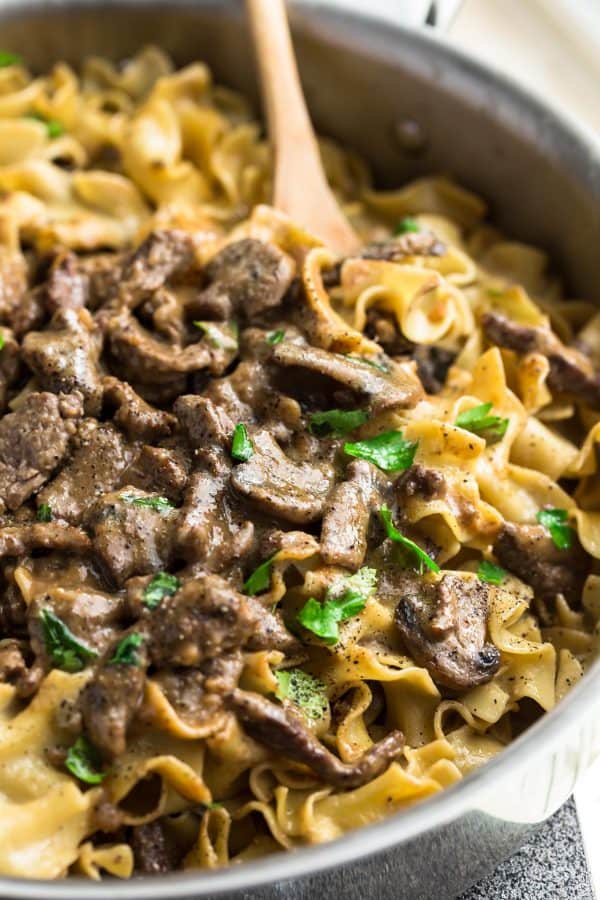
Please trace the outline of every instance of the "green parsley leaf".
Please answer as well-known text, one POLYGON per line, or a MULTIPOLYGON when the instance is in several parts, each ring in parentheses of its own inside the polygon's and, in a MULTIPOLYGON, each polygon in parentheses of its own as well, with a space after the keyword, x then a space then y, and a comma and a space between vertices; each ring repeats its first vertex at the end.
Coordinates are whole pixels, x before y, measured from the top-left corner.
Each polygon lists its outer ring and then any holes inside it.
POLYGON ((391 472, 407 469, 412 465, 419 442, 404 440, 401 431, 390 431, 358 442, 344 444, 344 452, 351 456, 363 459, 374 464, 384 471, 391 472))
POLYGON ((231 449, 231 455, 233 459, 242 462, 248 461, 254 454, 254 449, 248 434, 246 426, 239 422, 235 427, 233 434, 231 449))
POLYGON ((18 54, 7 51, 0 51, 0 68, 16 65, 22 64, 22 57, 18 54))
POLYGON ((52 119, 47 119, 41 114, 35 111, 28 114, 27 117, 45 124, 48 135, 52 140, 63 135, 64 133, 64 128, 58 120, 52 119))
POLYGON ((403 217, 395 228, 395 234, 399 235, 418 232, 421 230, 418 222, 413 217, 403 217))
POLYGON ((5 344, 5 337, 3 333, 0 333, 0 350, 4 348, 5 344))
POLYGON ((419 561, 419 571, 422 573, 424 566, 434 573, 438 573, 440 569, 436 562, 417 544, 400 533, 395 527, 392 520, 392 513, 386 504, 380 508, 379 512, 385 527, 388 538, 398 543, 413 553, 419 561))
POLYGON ((323 604, 311 597, 297 615, 298 620, 306 629, 311 631, 326 643, 332 645, 339 640, 339 623, 360 613, 375 590, 377 575, 376 570, 364 567, 352 576, 338 580, 329 588, 323 604))
POLYGON ((300 708, 309 719, 318 720, 324 717, 329 709, 329 703, 324 682, 300 669, 276 670, 274 674, 278 682, 276 696, 280 701, 289 700, 300 708))
POLYGON ((145 606, 152 610, 158 607, 163 599, 174 595, 181 585, 178 577, 163 571, 156 574, 148 584, 144 590, 142 599, 145 606))
POLYGON ((239 344, 238 340, 239 330, 237 322, 223 323, 219 323, 207 321, 197 321, 192 324, 203 332, 211 345, 216 348, 234 351, 238 349, 239 344))
POLYGON ((498 585, 502 584, 503 581, 507 574, 506 570, 488 560, 481 560, 478 569, 477 574, 480 580, 491 584, 498 585))
POLYGON ((364 424, 369 419, 369 414, 365 411, 359 409, 355 410, 346 410, 334 409, 312 414, 309 420, 309 430, 315 435, 319 437, 340 437, 364 424))
POLYGON ((146 497, 137 495, 130 492, 126 492, 120 495, 120 499, 133 505, 141 507, 149 508, 161 513, 166 513, 175 507, 166 497, 160 496, 150 496, 146 497))
POLYGON ((134 632, 125 636, 117 645, 114 653, 108 662, 108 665, 126 665, 139 666, 141 662, 140 658, 136 651, 142 644, 144 639, 143 635, 134 632))
POLYGON ((37 510, 36 517, 37 521, 46 523, 52 521, 52 511, 50 505, 46 503, 41 503, 37 510))
POLYGON ((267 335, 267 341, 270 345, 274 346, 282 342, 285 336, 285 330, 277 330, 272 332, 267 335))
POLYGON ((252 596, 266 590, 270 587, 272 565, 276 555, 276 553, 257 567, 246 580, 243 587, 245 593, 252 596))
POLYGON ((565 550, 569 549, 572 545, 574 536, 574 530, 568 523, 568 515, 567 510, 554 508, 540 510, 535 517, 539 523, 548 530, 554 544, 558 549, 565 550))
POLYGON ((509 419, 497 416, 489 415, 492 408, 492 403, 488 402, 471 408, 460 413, 455 422, 456 425, 482 437, 489 443, 494 443, 501 439, 505 434, 509 424, 509 419))
POLYGON ((81 736, 77 740, 71 747, 68 752, 65 762, 66 768, 76 777, 80 780, 88 784, 98 784, 102 782, 107 773, 99 771, 102 764, 102 760, 98 751, 85 736, 81 736))
POLYGON ((99 653, 75 636, 64 622, 47 607, 40 612, 40 619, 46 651, 52 662, 56 667, 64 671, 74 673, 82 670, 88 661, 97 657, 99 653))
POLYGON ((390 372, 390 366, 384 363, 370 358, 352 354, 346 354, 346 358, 362 363, 370 367, 387 374, 390 372))

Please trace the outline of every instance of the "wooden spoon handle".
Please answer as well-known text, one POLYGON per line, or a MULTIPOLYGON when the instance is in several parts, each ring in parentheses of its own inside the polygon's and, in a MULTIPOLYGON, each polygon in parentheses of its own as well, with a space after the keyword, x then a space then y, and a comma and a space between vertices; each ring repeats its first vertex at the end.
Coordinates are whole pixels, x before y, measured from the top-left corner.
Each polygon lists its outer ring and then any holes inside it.
POLYGON ((259 67, 264 101, 270 136, 275 155, 274 206, 323 240, 334 251, 344 256, 357 248, 359 241, 339 207, 324 175, 319 149, 303 95, 289 29, 284 0, 246 0, 259 67))

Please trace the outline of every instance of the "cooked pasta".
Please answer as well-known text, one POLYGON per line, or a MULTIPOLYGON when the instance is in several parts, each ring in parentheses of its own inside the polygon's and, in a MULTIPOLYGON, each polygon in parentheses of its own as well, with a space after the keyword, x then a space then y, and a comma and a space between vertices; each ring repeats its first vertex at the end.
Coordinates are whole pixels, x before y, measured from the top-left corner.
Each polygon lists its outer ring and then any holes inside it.
POLYGON ((0 606, 0 873, 45 879, 81 873, 90 878, 218 867, 330 839, 403 810, 453 784, 498 753, 578 682, 598 648, 600 628, 599 317, 591 303, 566 299, 542 251, 507 239, 487 222, 484 202, 445 177, 422 178, 392 192, 376 191, 364 163, 328 139, 320 143, 327 176, 364 246, 354 257, 338 260, 320 241, 270 207, 272 155, 244 98, 215 84, 200 62, 177 71, 163 52, 151 46, 122 66, 94 57, 77 73, 61 62, 48 75, 33 77, 16 58, 0 69, 0 560, 4 586, 0 606))

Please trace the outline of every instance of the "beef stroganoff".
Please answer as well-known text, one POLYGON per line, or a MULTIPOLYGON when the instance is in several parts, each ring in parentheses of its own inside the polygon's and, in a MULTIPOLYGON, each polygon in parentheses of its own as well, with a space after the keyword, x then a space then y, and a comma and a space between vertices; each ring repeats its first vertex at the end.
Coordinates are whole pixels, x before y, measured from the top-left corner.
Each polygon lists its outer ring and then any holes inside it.
POLYGON ((455 783, 494 756, 561 698, 582 674, 597 650, 600 613, 600 492, 596 448, 600 435, 600 319, 591 303, 566 298, 540 250, 509 240, 486 222, 483 201, 444 177, 422 178, 392 192, 375 191, 363 162, 327 139, 320 143, 328 178, 365 246, 353 258, 337 259, 315 238, 271 208, 271 152, 243 97, 215 84, 200 62, 178 71, 161 51, 150 47, 122 66, 94 57, 78 73, 59 63, 48 76, 33 77, 15 55, 0 53, 0 385, 0 551, 4 584, 0 609, 0 873, 55 879, 73 873, 94 878, 223 866, 329 839, 400 811, 455 783))

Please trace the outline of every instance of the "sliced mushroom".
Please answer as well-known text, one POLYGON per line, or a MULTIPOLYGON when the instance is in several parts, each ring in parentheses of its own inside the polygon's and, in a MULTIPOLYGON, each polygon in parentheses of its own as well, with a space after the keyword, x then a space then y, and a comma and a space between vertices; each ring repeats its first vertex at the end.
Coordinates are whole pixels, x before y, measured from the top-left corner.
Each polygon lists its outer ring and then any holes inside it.
POLYGON ((334 473, 331 465, 324 463, 317 467, 304 463, 296 463, 287 457, 269 432, 262 430, 252 436, 254 452, 250 460, 234 468, 231 478, 232 486, 242 495, 253 501, 267 512, 294 523, 309 523, 321 517, 334 479, 334 473))
POLYGON ((395 621, 407 650, 417 664, 426 668, 435 682, 452 690, 461 691, 489 682, 499 667, 500 655, 495 645, 486 642, 486 633, 488 610, 488 586, 469 573, 445 574, 438 582, 427 581, 406 577, 401 586, 402 595, 395 612, 395 621))
POLYGON ((422 388, 418 378, 406 369, 394 364, 389 373, 382 372, 362 360, 330 352, 311 346, 285 340, 274 348, 272 358, 277 364, 287 367, 296 367, 318 373, 334 380, 369 399, 374 412, 399 408, 413 408, 422 397, 422 388))

